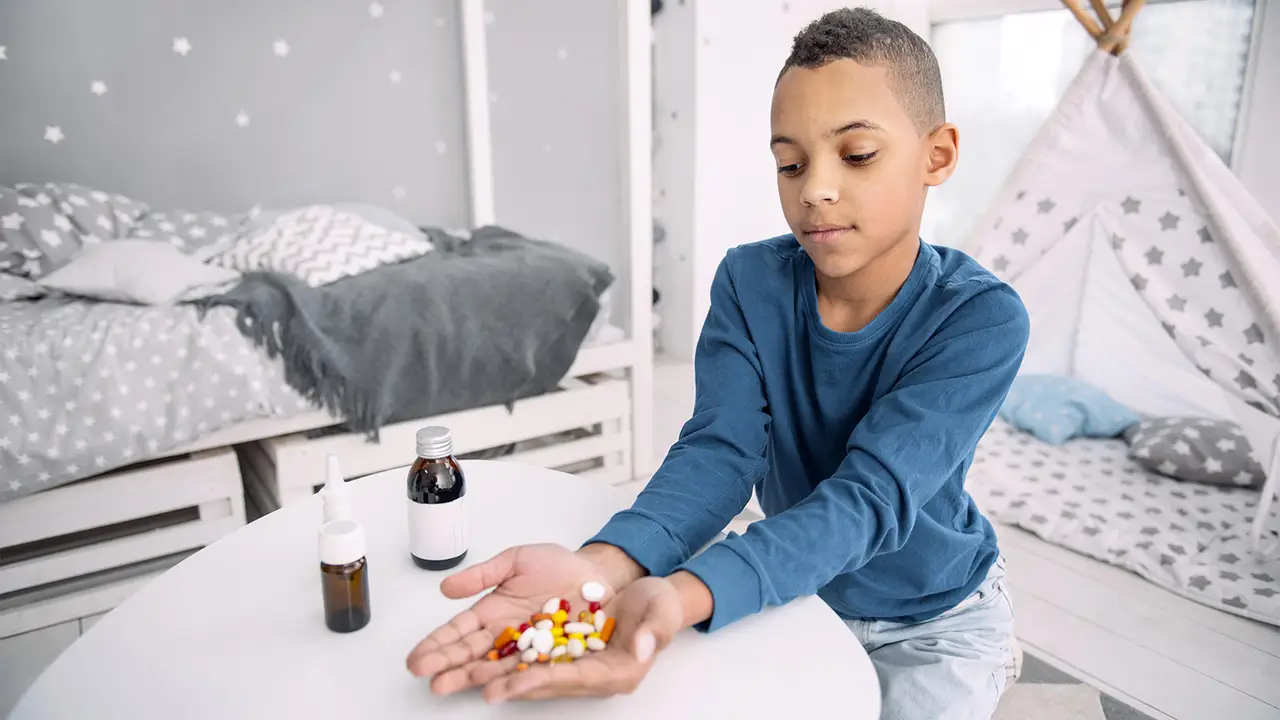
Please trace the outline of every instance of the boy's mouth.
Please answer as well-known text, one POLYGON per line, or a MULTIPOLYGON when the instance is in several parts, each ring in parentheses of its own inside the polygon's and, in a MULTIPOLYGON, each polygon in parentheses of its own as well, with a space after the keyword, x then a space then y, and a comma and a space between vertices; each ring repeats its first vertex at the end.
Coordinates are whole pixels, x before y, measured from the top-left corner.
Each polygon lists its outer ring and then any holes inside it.
POLYGON ((815 243, 821 244, 833 242, 841 238, 844 234, 854 229, 850 226, 845 226, 829 224, 817 224, 802 228, 803 233, 807 239, 815 243))

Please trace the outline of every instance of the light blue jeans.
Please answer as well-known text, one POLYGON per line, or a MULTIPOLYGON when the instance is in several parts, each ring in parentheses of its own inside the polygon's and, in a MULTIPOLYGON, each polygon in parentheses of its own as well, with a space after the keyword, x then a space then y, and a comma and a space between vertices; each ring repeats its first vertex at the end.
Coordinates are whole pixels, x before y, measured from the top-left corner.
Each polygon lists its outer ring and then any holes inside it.
POLYGON ((990 720, 1013 671, 1014 613, 1005 582, 1005 561, 1002 556, 992 567, 982 585, 959 605, 936 618, 916 624, 869 620, 846 621, 868 653, 880 679, 882 699, 881 720, 990 720))

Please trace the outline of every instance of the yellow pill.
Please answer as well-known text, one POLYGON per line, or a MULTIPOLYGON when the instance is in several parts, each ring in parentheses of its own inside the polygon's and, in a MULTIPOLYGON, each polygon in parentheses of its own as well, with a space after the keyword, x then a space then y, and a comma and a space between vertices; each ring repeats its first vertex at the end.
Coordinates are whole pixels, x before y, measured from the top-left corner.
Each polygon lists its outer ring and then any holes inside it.
POLYGON ((553 636, 558 638, 564 636, 564 630, 562 626, 554 626, 551 631, 553 636))
POLYGON ((585 637, 580 633, 572 633, 568 635, 568 639, 572 640, 575 639, 581 642, 585 642, 585 637))
POLYGON ((597 632, 593 632, 586 636, 589 640, 590 638, 601 639, 600 634, 597 632))
POLYGON ((554 646, 565 646, 568 642, 568 638, 561 636, 554 639, 554 646))
POLYGON ((565 623, 569 614, 563 610, 557 610, 552 616, 553 622, 557 625, 561 625, 565 623))

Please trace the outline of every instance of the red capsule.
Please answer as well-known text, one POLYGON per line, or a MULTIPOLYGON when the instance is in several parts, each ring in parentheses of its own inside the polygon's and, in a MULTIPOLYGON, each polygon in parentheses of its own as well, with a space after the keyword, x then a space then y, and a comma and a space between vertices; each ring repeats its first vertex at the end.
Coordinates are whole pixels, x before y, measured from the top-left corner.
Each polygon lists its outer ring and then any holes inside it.
POLYGON ((516 652, 518 648, 516 641, 511 641, 504 646, 498 653, 500 658, 504 658, 516 652))
POLYGON ((566 599, 561 599, 560 604, 560 608, 567 613, 569 613, 571 609, 571 603, 566 599))
POLYGON ((589 602, 589 612, 593 614, 601 609, 601 604, 598 602, 589 602))
POLYGON ((532 626, 528 623, 522 623, 519 627, 519 632, 522 634, 532 626))

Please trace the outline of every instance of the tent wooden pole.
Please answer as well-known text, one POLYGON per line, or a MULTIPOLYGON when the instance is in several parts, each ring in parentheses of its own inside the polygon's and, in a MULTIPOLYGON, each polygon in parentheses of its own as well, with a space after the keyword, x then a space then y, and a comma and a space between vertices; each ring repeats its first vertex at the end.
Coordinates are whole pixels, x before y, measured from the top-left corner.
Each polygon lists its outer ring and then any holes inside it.
POLYGON ((1080 4, 1079 0, 1063 0, 1064 4, 1084 27, 1091 37, 1100 42, 1102 36, 1104 31, 1083 8, 1080 4))
POLYGON ((1092 6, 1101 23, 1104 30, 1108 30, 1114 25, 1114 21, 1106 5, 1105 0, 1091 0, 1092 6))
POLYGON ((1121 54, 1129 45, 1131 26, 1137 14, 1146 4, 1146 0, 1127 0, 1123 5, 1121 14, 1114 24, 1098 41, 1099 48, 1115 55, 1121 54))

